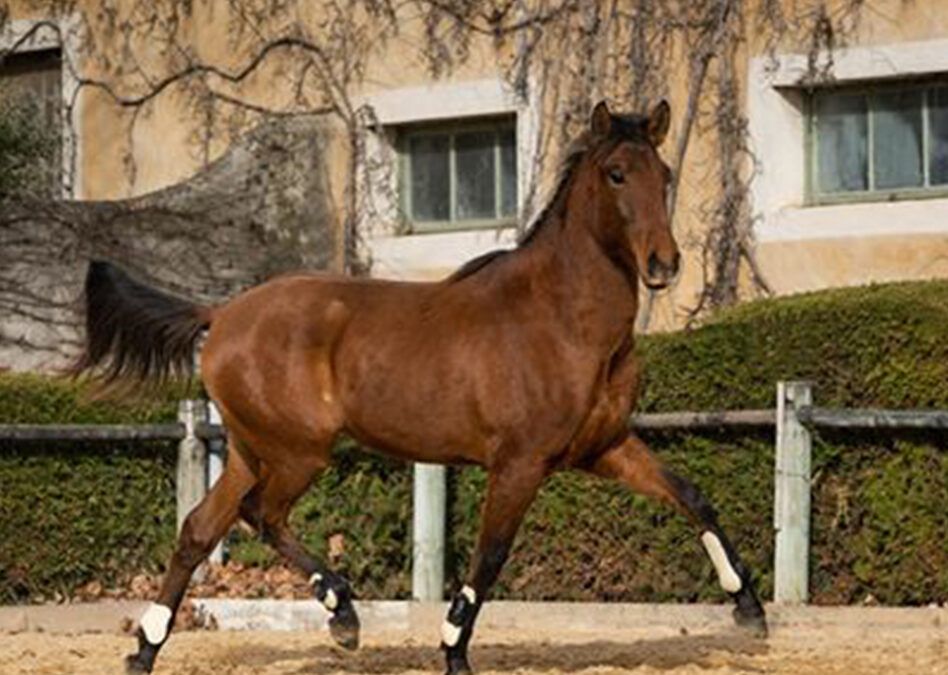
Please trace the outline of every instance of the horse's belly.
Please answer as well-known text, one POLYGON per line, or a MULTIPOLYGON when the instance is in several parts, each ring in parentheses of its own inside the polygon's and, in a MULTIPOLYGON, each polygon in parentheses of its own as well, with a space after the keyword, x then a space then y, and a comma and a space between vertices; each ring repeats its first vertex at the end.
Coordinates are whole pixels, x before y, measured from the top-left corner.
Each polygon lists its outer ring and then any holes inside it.
POLYGON ((463 406, 432 403, 429 397, 404 391, 377 392, 350 400, 345 410, 346 430, 361 443, 385 454, 410 461, 444 463, 448 464, 483 463, 488 454, 488 443, 482 430, 465 415, 463 406))
POLYGON ((412 461, 426 461, 446 463, 479 463, 485 454, 482 434, 467 413, 470 407, 464 403, 469 397, 469 386, 463 381, 451 382, 447 375, 429 371, 438 364, 428 363, 429 372, 422 372, 405 362, 390 362, 384 367, 338 373, 346 430, 360 442, 386 454, 412 461))
POLYGON ((491 465, 507 453, 526 452, 551 455, 559 452, 568 441, 582 418, 584 396, 580 388, 570 385, 564 377, 553 377, 531 362, 525 353, 519 361, 487 357, 473 358, 463 365, 449 359, 405 359, 384 369, 352 372, 339 374, 347 429, 359 440, 385 453, 416 461, 491 465))

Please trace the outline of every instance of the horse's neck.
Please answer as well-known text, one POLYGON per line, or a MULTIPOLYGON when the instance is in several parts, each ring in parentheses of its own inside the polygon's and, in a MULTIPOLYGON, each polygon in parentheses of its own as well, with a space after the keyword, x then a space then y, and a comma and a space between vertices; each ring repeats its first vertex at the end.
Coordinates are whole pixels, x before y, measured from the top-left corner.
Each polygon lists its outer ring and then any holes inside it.
POLYGON ((580 219, 596 217, 587 210, 573 208, 548 216, 559 221, 547 223, 531 245, 538 266, 544 270, 548 299, 555 304, 555 310, 573 333, 572 337, 587 343, 594 349, 612 349, 615 341, 626 339, 633 326, 637 309, 637 280, 609 257, 593 236, 590 224, 580 219))

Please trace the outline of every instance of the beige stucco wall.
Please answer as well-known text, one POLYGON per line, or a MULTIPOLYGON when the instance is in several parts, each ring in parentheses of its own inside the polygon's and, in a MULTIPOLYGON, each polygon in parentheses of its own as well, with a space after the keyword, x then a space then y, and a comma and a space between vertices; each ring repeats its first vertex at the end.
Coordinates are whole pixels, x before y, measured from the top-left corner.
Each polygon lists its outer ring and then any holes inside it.
POLYGON ((855 238, 847 241, 819 240, 767 243, 759 247, 759 258, 778 294, 786 294, 848 285, 885 282, 910 279, 948 278, 948 236, 919 234, 911 237, 890 236, 855 238))
MULTIPOLYGON (((205 162, 220 155, 232 139, 232 127, 249 128, 260 116, 219 104, 214 112, 219 117, 206 149, 195 136, 201 128, 200 112, 190 107, 185 86, 171 86, 167 92, 151 100, 141 109, 135 122, 131 156, 127 157, 132 112, 114 103, 103 93, 87 89, 81 98, 81 152, 79 196, 90 200, 125 197, 158 189, 189 177, 205 162), (129 159, 134 163, 134 172, 129 167, 129 159)), ((428 67, 414 46, 422 41, 420 22, 408 22, 402 25, 398 36, 390 40, 368 63, 364 84, 350 91, 354 105, 375 91, 431 82, 428 67)), ((182 37, 196 51, 196 59, 233 73, 241 69, 256 55, 252 49, 240 46, 228 31, 225 0, 193 4, 193 18, 183 24, 182 37)), ((286 72, 296 60, 277 50, 237 87, 211 76, 212 86, 225 93, 239 95, 243 100, 275 110, 293 110, 294 91, 286 72)), ((468 60, 452 71, 447 80, 462 81, 497 75, 495 54, 488 41, 474 39, 468 60)), ((88 59, 82 62, 83 74, 93 77, 109 77, 109 70, 88 59)), ((315 27, 321 20, 314 3, 302 3, 301 19, 315 27)), ((317 108, 327 103, 310 80, 304 91, 310 107, 317 108)), ((130 97, 146 91, 133 78, 122 80, 121 93, 130 97)), ((138 58, 148 63, 148 41, 135 44, 138 58)), ((107 57, 111 65, 122 61, 118 40, 107 57)), ((80 2, 87 14, 96 5, 93 0, 80 2)), ((346 158, 333 158, 342 173, 346 158)))

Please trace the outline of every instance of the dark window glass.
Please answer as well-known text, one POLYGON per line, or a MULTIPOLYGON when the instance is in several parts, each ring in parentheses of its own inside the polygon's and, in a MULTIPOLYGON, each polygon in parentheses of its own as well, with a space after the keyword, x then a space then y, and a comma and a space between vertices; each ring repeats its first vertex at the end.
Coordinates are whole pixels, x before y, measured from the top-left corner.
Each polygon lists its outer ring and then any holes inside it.
POLYGON ((450 136, 446 135, 421 135, 411 138, 409 146, 411 170, 410 174, 412 216, 416 221, 435 221, 448 220, 450 216, 450 169, 449 162, 450 136))
POLYGON ((867 167, 867 109, 866 98, 861 95, 825 95, 818 97, 816 102, 818 157, 818 190, 825 193, 866 190, 868 186, 867 167))

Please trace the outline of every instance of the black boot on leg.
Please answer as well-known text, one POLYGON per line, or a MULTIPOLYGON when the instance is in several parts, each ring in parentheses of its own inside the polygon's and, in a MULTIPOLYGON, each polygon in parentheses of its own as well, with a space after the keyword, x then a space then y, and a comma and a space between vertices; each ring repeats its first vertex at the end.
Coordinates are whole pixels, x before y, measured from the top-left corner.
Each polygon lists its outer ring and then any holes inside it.
POLYGON ((701 539, 718 575, 720 585, 735 602, 733 615, 736 625, 755 637, 766 638, 768 633, 765 612, 756 595, 750 572, 743 563, 730 542, 713 519, 713 528, 703 533, 701 539))
POLYGON ((170 608, 158 603, 152 603, 140 619, 136 634, 138 641, 138 653, 128 655, 125 660, 125 667, 126 673, 151 673, 159 650, 169 635, 175 614, 170 608))
POLYGON ((139 645, 137 653, 126 656, 125 661, 125 671, 128 675, 142 673, 151 673, 160 645, 153 645, 148 642, 140 628, 136 633, 139 645))
POLYGON ((356 650, 359 645, 360 623, 352 601, 352 593, 348 582, 340 576, 330 573, 323 574, 315 573, 310 580, 314 588, 316 597, 331 614, 329 621, 330 633, 336 643, 348 650, 356 650))
POLYGON ((442 639, 441 648, 446 652, 446 675, 465 675, 473 672, 470 666, 467 656, 468 646, 473 630, 473 625, 480 607, 476 593, 470 586, 465 586, 455 595, 442 627, 442 639))

